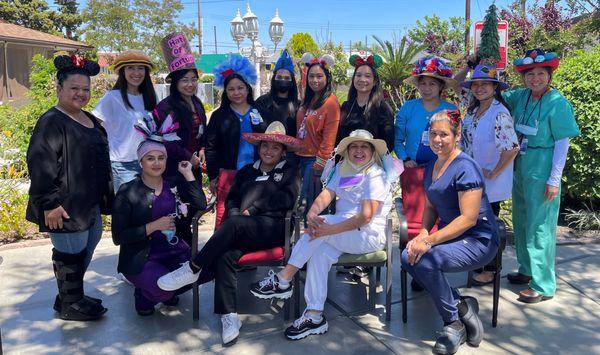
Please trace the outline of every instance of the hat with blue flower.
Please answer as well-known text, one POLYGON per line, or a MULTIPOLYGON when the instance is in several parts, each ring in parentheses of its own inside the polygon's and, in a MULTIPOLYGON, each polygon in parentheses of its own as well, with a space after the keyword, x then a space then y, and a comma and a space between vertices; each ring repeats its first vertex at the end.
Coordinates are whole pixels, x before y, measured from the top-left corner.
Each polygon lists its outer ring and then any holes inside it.
POLYGON ((514 69, 518 72, 522 74, 526 71, 538 67, 546 67, 553 71, 557 69, 559 65, 560 60, 555 52, 547 52, 543 49, 536 48, 526 51, 524 58, 518 58, 513 61, 514 69))
POLYGON ((215 77, 214 82, 214 86, 217 87, 222 88, 227 77, 233 74, 238 74, 248 85, 255 85, 257 81, 257 75, 253 64, 246 58, 236 54, 230 56, 219 64, 213 71, 215 77))
POLYGON ((422 58, 421 58, 415 63, 412 75, 404 80, 405 83, 415 85, 413 86, 418 86, 419 77, 424 76, 432 77, 441 80, 446 84, 444 89, 457 87, 457 81, 453 77, 452 69, 447 65, 445 61, 440 58, 432 56, 427 56, 422 58))
POLYGON ((470 89, 473 82, 478 81, 483 81, 492 82, 497 84, 501 90, 506 90, 509 86, 508 84, 499 80, 498 71, 495 66, 492 66, 488 64, 480 64, 476 66, 470 79, 460 84, 462 85, 460 86, 470 89))

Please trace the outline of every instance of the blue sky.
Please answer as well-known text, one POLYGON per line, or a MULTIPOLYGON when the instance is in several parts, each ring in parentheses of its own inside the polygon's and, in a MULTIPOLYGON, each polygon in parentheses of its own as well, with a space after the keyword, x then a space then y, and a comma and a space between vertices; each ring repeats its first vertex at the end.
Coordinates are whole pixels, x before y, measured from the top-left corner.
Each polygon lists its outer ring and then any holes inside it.
MULTIPOLYGON (((214 53, 214 39, 213 26, 216 26, 218 53, 225 53, 236 51, 236 46, 230 35, 230 23, 239 8, 243 17, 246 11, 246 3, 250 4, 252 10, 259 18, 260 30, 259 39, 265 46, 273 47, 268 35, 269 20, 274 16, 277 7, 284 23, 285 35, 280 45, 284 45, 294 32, 308 32, 317 40, 327 40, 327 27, 331 33, 332 40, 348 46, 350 41, 365 41, 365 35, 369 43, 373 42, 372 34, 384 39, 392 40, 394 35, 399 38, 420 19, 427 15, 436 14, 442 18, 453 16, 465 16, 465 0, 315 0, 311 1, 273 0, 201 0, 201 9, 203 16, 203 45, 204 53, 214 53)), ((180 19, 184 23, 197 22, 197 0, 182 0, 185 7, 180 19)), ((493 0, 471 0, 471 20, 483 19, 486 10, 493 0)), ((496 5, 501 8, 508 5, 509 0, 497 0, 496 5)), ((245 40, 242 45, 249 46, 251 41, 245 40)))

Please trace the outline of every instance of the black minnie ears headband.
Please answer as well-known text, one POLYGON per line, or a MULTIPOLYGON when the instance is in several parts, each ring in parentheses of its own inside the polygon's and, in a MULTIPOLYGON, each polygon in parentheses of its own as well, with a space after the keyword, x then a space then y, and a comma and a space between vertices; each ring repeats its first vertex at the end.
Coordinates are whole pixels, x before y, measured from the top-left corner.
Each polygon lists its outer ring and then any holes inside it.
POLYGON ((96 76, 100 71, 100 67, 98 63, 90 60, 86 60, 82 55, 74 54, 70 56, 66 55, 60 55, 54 58, 54 65, 58 72, 59 73, 63 72, 64 73, 76 70, 82 70, 90 76, 96 76))
POLYGON ((364 65, 368 65, 374 69, 378 69, 383 63, 383 59, 378 54, 370 55, 365 57, 355 54, 350 56, 349 60, 349 64, 356 68, 364 65))

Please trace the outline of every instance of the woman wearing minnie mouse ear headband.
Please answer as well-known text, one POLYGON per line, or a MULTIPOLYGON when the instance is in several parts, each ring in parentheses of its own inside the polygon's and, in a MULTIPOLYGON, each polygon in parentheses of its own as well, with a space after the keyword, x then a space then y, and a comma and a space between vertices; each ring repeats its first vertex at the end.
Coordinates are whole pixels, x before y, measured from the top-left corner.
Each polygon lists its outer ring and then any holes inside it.
POLYGON ((64 55, 54 58, 54 64, 57 70, 57 88, 58 104, 40 117, 34 129, 27 152, 27 162, 31 183, 26 217, 29 221, 38 224, 41 232, 48 232, 54 247, 52 257, 59 292, 53 305, 60 319, 84 321, 99 319, 106 311, 101 300, 85 296, 83 289, 83 277, 102 234, 102 223, 101 214, 110 214, 113 195, 107 135, 97 118, 82 109, 90 101, 90 77, 99 73, 98 64, 77 55, 68 56, 64 55))
POLYGON ((357 55, 352 55, 349 60, 350 64, 355 68, 348 94, 348 100, 342 104, 340 124, 336 141, 336 145, 353 131, 359 129, 363 129, 372 133, 375 138, 385 140, 387 146, 389 151, 393 151, 394 145, 394 113, 391 107, 385 102, 380 80, 377 70, 383 63, 382 58, 377 54, 364 57, 357 55))
POLYGON ((327 55, 318 58, 309 53, 305 53, 301 59, 307 69, 307 83, 303 101, 296 116, 297 132, 297 137, 303 141, 304 148, 297 152, 302 179, 301 199, 306 201, 306 212, 322 188, 320 177, 326 162, 332 155, 337 134, 340 117, 340 110, 339 103, 332 90, 332 78, 330 70, 334 62, 333 56, 327 55))
POLYGON ((483 326, 477 314, 478 307, 476 298, 461 298, 457 289, 453 289, 448 282, 445 273, 452 273, 468 271, 484 266, 495 257, 499 242, 496 220, 484 189, 485 184, 483 174, 478 164, 470 157, 460 150, 461 128, 460 113, 456 110, 444 110, 434 114, 430 121, 429 142, 436 156, 425 168, 424 183, 426 198, 422 227, 418 235, 409 242, 401 257, 402 267, 428 291, 444 323, 443 329, 434 346, 434 354, 454 354, 465 341, 473 346, 478 346, 483 338, 483 326), (438 231, 429 233, 439 219, 438 231))

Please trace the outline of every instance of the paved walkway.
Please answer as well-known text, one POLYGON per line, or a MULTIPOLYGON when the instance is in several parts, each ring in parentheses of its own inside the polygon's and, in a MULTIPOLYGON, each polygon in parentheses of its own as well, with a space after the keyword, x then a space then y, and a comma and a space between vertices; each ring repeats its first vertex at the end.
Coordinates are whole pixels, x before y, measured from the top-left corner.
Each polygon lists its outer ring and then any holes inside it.
MULTIPOLYGON (((86 290, 89 295, 102 298, 109 311, 101 321, 86 323, 57 320, 51 306, 56 290, 51 263, 51 246, 47 244, 17 249, 0 249, 3 262, 0 266, 0 324, 3 350, 7 354, 166 354, 193 353, 262 354, 375 354, 383 353, 414 354, 429 354, 441 324, 426 293, 409 293, 409 322, 403 325, 401 318, 398 251, 394 255, 392 322, 384 323, 383 294, 377 294, 377 307, 371 311, 368 306, 366 279, 359 283, 332 272, 330 276, 330 302, 325 310, 330 326, 329 332, 322 336, 313 336, 297 342, 289 342, 281 335, 287 324, 283 320, 280 303, 271 303, 254 299, 246 290, 249 283, 263 276, 267 269, 244 273, 240 282, 239 309, 243 323, 240 339, 233 347, 221 347, 220 321, 212 312, 212 283, 201 288, 201 320, 192 322, 190 293, 183 296, 179 307, 161 307, 152 317, 140 317, 135 313, 133 303, 133 288, 114 277, 118 250, 109 239, 102 239, 86 277, 86 290)), ((480 301, 481 315, 486 330, 485 339, 479 348, 462 346, 458 354, 600 354, 600 244, 558 246, 557 252, 558 293, 554 299, 534 305, 524 305, 516 301, 519 288, 508 284, 503 276, 498 328, 491 328, 491 287, 462 289, 463 294, 476 295, 480 301)), ((515 268, 514 250, 510 247, 505 251, 503 275, 515 268)), ((450 277, 454 285, 465 286, 466 274, 457 274, 450 277)))

